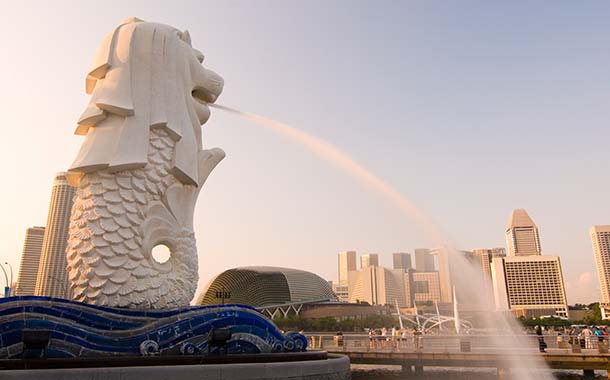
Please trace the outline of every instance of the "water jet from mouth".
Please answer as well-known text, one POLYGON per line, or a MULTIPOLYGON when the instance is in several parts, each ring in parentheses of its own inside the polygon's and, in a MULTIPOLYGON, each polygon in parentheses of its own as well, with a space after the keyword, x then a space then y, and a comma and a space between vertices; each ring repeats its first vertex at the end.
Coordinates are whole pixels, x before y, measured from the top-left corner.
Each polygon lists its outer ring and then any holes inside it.
MULTIPOLYGON (((232 113, 297 142, 312 152, 317 156, 330 163, 390 200, 404 213, 422 227, 426 237, 436 245, 442 247, 438 250, 447 256, 445 271, 450 273, 450 280, 457 289, 460 304, 464 304, 464 301, 471 302, 485 311, 485 316, 480 323, 481 330, 493 330, 501 335, 493 339, 493 349, 504 349, 516 352, 528 348, 529 344, 527 337, 521 335, 521 327, 516 319, 507 312, 496 312, 489 302, 489 295, 484 293, 486 288, 480 275, 481 268, 476 268, 458 251, 452 248, 446 233, 426 214, 405 196, 376 175, 357 162, 345 152, 327 141, 275 120, 252 113, 217 104, 209 104, 209 106, 232 113)), ((509 374, 509 378, 523 380, 550 380, 554 378, 549 371, 528 371, 516 369, 509 374)), ((519 367, 518 359, 507 359, 504 364, 510 367, 519 367)), ((531 357, 541 369, 548 369, 541 358, 531 357)))
POLYGON ((397 207, 422 226, 427 237, 436 245, 444 245, 448 243, 440 229, 427 215, 407 198, 383 180, 358 163, 345 152, 327 141, 285 124, 253 113, 241 111, 227 106, 216 104, 209 104, 209 106, 235 114, 266 128, 296 141, 319 157, 335 166, 393 202, 397 207))

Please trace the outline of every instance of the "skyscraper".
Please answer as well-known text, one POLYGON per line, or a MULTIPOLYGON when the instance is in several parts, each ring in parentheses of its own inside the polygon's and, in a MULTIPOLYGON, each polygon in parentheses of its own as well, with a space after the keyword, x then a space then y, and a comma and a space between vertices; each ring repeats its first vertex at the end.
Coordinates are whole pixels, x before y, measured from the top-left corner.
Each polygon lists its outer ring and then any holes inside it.
POLYGON ((435 262, 430 249, 421 248, 417 248, 414 250, 415 260, 415 270, 422 272, 430 272, 435 270, 435 262))
POLYGON ((348 285, 348 272, 357 270, 356 257, 356 251, 343 251, 338 254, 338 285, 348 285))
POLYGON ((594 226, 590 228, 590 235, 592 243, 602 297, 602 301, 600 305, 603 319, 607 319, 610 318, 610 251, 610 225, 602 225, 600 226, 594 226))
POLYGON ((407 307, 412 307, 425 302, 442 302, 441 291, 441 286, 439 274, 437 271, 431 272, 426 272, 408 271, 409 278, 406 282, 408 287, 406 296, 407 302, 407 307))
POLYGON ((58 173, 54 180, 51 199, 43 242, 35 292, 36 295, 66 298, 70 298, 68 283, 66 253, 70 215, 75 189, 69 185, 66 176, 67 173, 58 173))
POLYGON ((520 256, 497 257, 492 260, 492 272, 496 309, 501 310, 510 309, 516 316, 533 317, 555 315, 567 317, 568 309, 560 261, 558 256, 536 255, 520 256))
POLYGON ((361 256, 361 269, 363 269, 372 266, 379 266, 379 258, 378 254, 374 254, 373 253, 369 254, 365 254, 361 256))
POLYGON ((350 278, 348 301, 353 303, 365 301, 372 305, 394 305, 398 303, 399 307, 403 307, 407 306, 405 298, 405 278, 408 274, 401 270, 392 270, 375 265, 369 265, 356 272, 354 272, 350 278))
POLYGON ((506 257, 506 252, 505 248, 492 248, 488 249, 482 248, 484 249, 473 249, 472 253, 480 258, 481 264, 481 268, 483 273, 483 277, 485 281, 485 283, 491 286, 491 263, 493 258, 498 257, 506 257))
POLYGON ((506 230, 506 238, 509 256, 540 255, 541 253, 541 249, 538 228, 528 214, 525 209, 516 209, 512 211, 506 230))
POLYGON ((408 253, 393 253, 393 269, 400 269, 407 270, 412 268, 411 257, 412 256, 408 253))
POLYGON ((45 231, 45 227, 31 227, 26 230, 26 232, 21 260, 19 269, 18 278, 14 294, 18 296, 21 295, 34 295, 35 291, 39 266, 44 235, 45 231))
POLYGON ((538 229, 525 210, 517 209, 512 211, 506 231, 506 237, 508 249, 508 256, 504 257, 499 256, 492 258, 491 271, 496 308, 500 310, 509 309, 517 316, 533 317, 549 315, 567 316, 568 308, 560 260, 557 256, 542 255, 538 229))

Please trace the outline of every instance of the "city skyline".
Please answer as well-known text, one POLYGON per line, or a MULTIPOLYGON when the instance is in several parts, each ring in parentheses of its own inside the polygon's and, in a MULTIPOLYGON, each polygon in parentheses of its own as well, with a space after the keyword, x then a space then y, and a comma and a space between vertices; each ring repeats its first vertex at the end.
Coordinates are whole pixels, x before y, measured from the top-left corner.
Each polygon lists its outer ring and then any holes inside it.
MULTIPOLYGON (((82 88, 96 41, 127 16, 170 23, 203 37, 198 42, 211 69, 222 68, 227 83, 221 103, 278 119, 333 142, 405 194, 445 230, 456 248, 503 247, 506 214, 518 206, 535 214, 545 252, 561 257, 569 303, 598 301, 600 297, 588 228, 609 223, 610 207, 604 200, 610 179, 599 175, 607 165, 608 105, 610 53, 600 48, 609 32, 610 5, 557 3, 552 7, 525 3, 499 4, 473 3, 473 8, 430 2, 415 2, 378 9, 366 3, 330 5, 314 29, 310 19, 320 17, 316 4, 285 4, 270 1, 265 8, 242 2, 228 4, 185 2, 179 13, 141 2, 113 3, 101 10, 87 4, 57 3, 52 6, 24 2, 6 7, 1 28, 6 35, 22 29, 22 36, 6 42, 12 58, 0 63, 7 76, 0 97, 6 108, 7 146, 1 153, 5 163, 20 162, 6 167, 5 179, 19 179, 19 186, 3 186, 0 203, 7 216, 1 220, 4 244, 3 259, 18 268, 26 227, 44 223, 52 174, 69 166, 81 141, 71 134, 86 98, 82 88), (32 113, 32 88, 43 88, 54 100, 37 103, 37 111, 32 113), (80 32, 75 36, 62 20, 76 20, 80 32), (32 27, 20 28, 20 20, 31 20, 32 27), (54 44, 39 43, 42 35, 54 44), (97 14, 83 21, 81 14, 97 14), (366 16, 366 28, 359 21, 366 16)), ((425 239, 421 227, 385 201, 290 142, 214 109, 210 123, 203 128, 204 145, 223 147, 228 157, 215 171, 197 206, 195 226, 200 253, 200 287, 224 269, 244 265, 275 265, 300 267, 330 279, 335 276, 336 251, 383 252, 380 264, 391 268, 391 253, 434 245, 425 239)))
MULTIPOLYGON (((61 260, 57 260, 59 251, 65 251, 65 244, 60 237, 68 228, 67 210, 71 210, 72 199, 75 189, 68 184, 66 173, 60 172, 55 176, 49 209, 47 224, 51 226, 48 234, 46 227, 32 227, 27 229, 17 282, 13 284, 21 295, 35 294, 40 295, 62 296, 59 289, 65 257, 61 256, 61 260), (40 262, 37 271, 32 271, 34 261, 40 262), (32 275, 35 281, 33 290, 29 289, 32 275)), ((525 209, 513 209, 506 230, 506 248, 480 248, 467 251, 455 251, 471 255, 481 267, 484 280, 494 282, 493 290, 497 307, 501 308, 503 303, 511 304, 511 287, 509 282, 498 289, 492 277, 494 271, 503 273, 508 270, 508 266, 523 261, 528 265, 536 265, 537 261, 550 262, 551 266, 534 270, 548 271, 557 278, 557 293, 552 297, 560 297, 565 307, 560 313, 567 315, 567 300, 561 267, 558 256, 542 256, 540 238, 538 228, 525 209), (534 256, 534 262, 528 262, 528 258, 534 256), (501 297, 498 291, 509 293, 501 297), (496 257, 500 259, 497 264, 493 262, 496 257)), ((410 269, 412 260, 415 262, 415 271, 421 275, 431 272, 436 273, 436 278, 447 276, 446 294, 451 283, 447 258, 443 260, 444 248, 413 248, 413 258, 409 252, 392 253, 392 271, 410 269), (435 261, 434 256, 438 257, 438 269, 435 261)), ((361 275, 378 266, 383 273, 390 270, 380 264, 378 253, 358 253, 352 250, 338 252, 338 282, 328 280, 341 301, 348 301, 348 274, 351 270, 358 274, 358 282, 362 282, 361 275), (360 260, 360 269, 356 266, 360 260)), ((594 226, 589 229, 601 288, 608 282, 606 263, 608 254, 608 237, 610 233, 610 226, 594 226)), ((531 283, 536 281, 513 269, 511 275, 507 274, 507 282, 513 275, 520 281, 531 283)), ((608 286, 602 294, 601 302, 608 305, 608 286)), ((359 296, 350 296, 348 302, 353 302, 359 296)), ((406 304, 410 303, 411 298, 407 297, 406 304)), ((526 295, 520 295, 517 297, 533 297, 526 295)), ((67 279, 63 288, 67 289, 67 279)), ((444 302, 450 302, 446 296, 444 302)), ((441 281, 440 290, 444 286, 441 281)), ((371 297, 377 297, 375 292, 371 297)), ((512 289, 516 289, 513 283, 512 289)))

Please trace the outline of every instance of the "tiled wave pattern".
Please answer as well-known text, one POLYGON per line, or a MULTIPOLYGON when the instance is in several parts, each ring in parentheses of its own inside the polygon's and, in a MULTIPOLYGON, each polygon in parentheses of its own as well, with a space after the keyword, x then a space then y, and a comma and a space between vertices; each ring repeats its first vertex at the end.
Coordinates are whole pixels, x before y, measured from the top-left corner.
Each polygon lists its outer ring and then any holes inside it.
POLYGON ((213 354, 223 350, 230 354, 304 351, 308 342, 303 335, 289 332, 283 335, 270 320, 251 307, 244 305, 193 306, 168 310, 139 310, 114 308, 91 305, 55 298, 31 296, 21 296, 0 299, 0 358, 19 358, 23 356, 22 330, 50 331, 50 340, 46 357, 140 356, 149 354, 158 355, 202 355, 213 354), (233 335, 224 348, 208 346, 208 332, 218 328, 229 328, 233 335))

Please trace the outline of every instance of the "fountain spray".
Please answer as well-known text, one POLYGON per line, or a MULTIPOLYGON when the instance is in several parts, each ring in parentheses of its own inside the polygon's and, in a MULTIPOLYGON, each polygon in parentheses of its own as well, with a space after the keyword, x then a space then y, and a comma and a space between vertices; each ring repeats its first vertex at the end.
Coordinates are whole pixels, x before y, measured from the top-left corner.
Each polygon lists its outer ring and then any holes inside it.
MULTIPOLYGON (((448 244, 447 234, 442 231, 432 220, 429 216, 393 187, 358 163, 346 153, 331 143, 285 124, 253 113, 240 111, 233 108, 217 104, 207 104, 211 107, 223 110, 251 121, 263 127, 290 138, 296 141, 324 160, 334 165, 390 200, 409 217, 420 223, 428 239, 450 253, 452 258, 451 267, 459 276, 458 280, 460 298, 468 300, 487 299, 486 295, 480 292, 485 288, 477 279, 476 268, 448 244)), ((512 335, 495 338, 494 347, 518 351, 527 346, 527 340, 520 335, 520 327, 518 323, 512 316, 488 310, 488 315, 482 323, 485 328, 495 329, 499 331, 510 331, 512 335)), ((512 368, 509 378, 517 380, 551 380, 553 375, 538 373, 536 374, 519 369, 518 361, 511 359, 506 359, 507 368, 512 368)), ((457 307, 457 298, 455 285, 452 289, 456 332, 460 333, 461 329, 457 307)), ((540 368, 547 368, 543 361, 536 357, 531 357, 540 368)), ((421 328, 417 306, 414 305, 416 320, 419 328, 424 334, 424 329, 421 328)))

